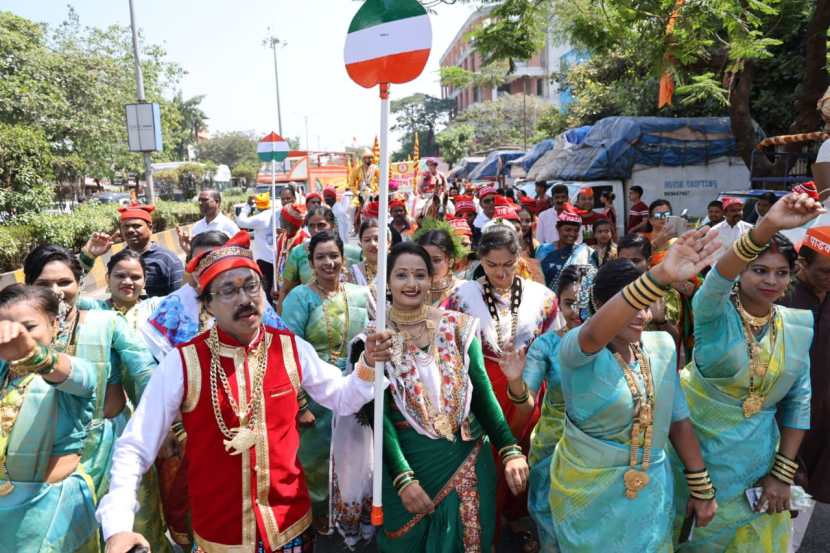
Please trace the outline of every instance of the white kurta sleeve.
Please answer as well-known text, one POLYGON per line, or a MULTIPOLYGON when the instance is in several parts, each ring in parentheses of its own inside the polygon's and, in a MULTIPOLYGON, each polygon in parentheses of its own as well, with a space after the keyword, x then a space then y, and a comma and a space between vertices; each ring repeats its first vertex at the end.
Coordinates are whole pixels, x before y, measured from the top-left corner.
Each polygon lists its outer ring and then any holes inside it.
POLYGON ((139 331, 146 345, 155 359, 160 363, 173 348, 168 339, 164 336, 150 323, 148 318, 139 327, 139 331))
POLYGON ((303 339, 296 337, 296 341, 302 370, 302 387, 314 401, 333 411, 337 415, 344 416, 354 414, 365 404, 373 399, 373 382, 367 382, 358 378, 356 371, 344 376, 337 367, 321 360, 311 345, 303 339))
POLYGON ((121 437, 116 441, 110 474, 110 489, 100 502, 96 515, 101 524, 105 541, 115 533, 132 531, 135 513, 139 507, 136 495, 142 476, 153 464, 163 441, 180 409, 183 396, 183 379, 181 359, 178 350, 172 350, 153 373, 136 410, 127 425, 121 437))

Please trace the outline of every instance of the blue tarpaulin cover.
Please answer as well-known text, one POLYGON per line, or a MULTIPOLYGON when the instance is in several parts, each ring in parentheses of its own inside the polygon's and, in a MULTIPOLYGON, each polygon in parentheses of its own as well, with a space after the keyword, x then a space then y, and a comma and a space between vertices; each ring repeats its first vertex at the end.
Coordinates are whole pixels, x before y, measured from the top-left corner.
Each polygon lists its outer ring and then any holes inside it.
POLYGON ((588 134, 592 127, 591 125, 584 126, 573 128, 566 131, 563 134, 565 138, 569 143, 574 144, 581 144, 585 138, 588 134))
POLYGON ((490 153, 469 175, 469 180, 485 179, 490 178, 494 179, 500 176, 507 176, 509 168, 507 162, 515 159, 525 154, 525 152, 520 150, 497 150, 490 153))
POLYGON ((542 155, 553 148, 555 144, 555 139, 546 139, 532 146, 529 152, 509 162, 510 165, 520 165, 526 173, 542 156, 542 155))
MULTIPOLYGON (((686 118, 634 117, 609 117, 599 121, 589 129, 581 144, 558 150, 540 160, 544 167, 534 167, 537 179, 586 180, 628 179, 635 165, 656 166, 677 166, 700 165, 719 157, 737 155, 736 143, 732 134, 729 117, 686 118)), ((756 124, 756 133, 760 140, 764 135, 756 124)))

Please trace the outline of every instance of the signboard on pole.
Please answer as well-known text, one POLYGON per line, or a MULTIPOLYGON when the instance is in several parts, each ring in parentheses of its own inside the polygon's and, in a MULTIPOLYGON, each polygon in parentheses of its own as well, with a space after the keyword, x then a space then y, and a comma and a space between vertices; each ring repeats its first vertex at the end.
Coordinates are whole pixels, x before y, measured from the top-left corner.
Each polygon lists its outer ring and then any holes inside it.
POLYGON ((144 152, 161 151, 163 147, 160 117, 160 106, 156 103, 137 103, 125 105, 125 109, 128 137, 128 149, 133 152, 144 152))

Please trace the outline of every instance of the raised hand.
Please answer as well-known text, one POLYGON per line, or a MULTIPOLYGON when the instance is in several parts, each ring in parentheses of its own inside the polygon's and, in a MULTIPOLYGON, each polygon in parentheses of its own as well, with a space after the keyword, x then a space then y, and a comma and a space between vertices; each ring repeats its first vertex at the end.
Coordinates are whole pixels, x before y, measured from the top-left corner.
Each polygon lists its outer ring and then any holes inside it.
POLYGON ((11 362, 22 359, 32 352, 38 344, 24 326, 17 322, 3 319, 0 323, 0 360, 11 362))
POLYGON ((91 257, 98 257, 105 254, 109 251, 113 244, 112 238, 109 234, 101 232, 95 232, 89 239, 84 246, 82 251, 83 251, 91 257))
POLYGON ((516 349, 515 345, 511 343, 506 345, 502 349, 502 353, 499 359, 499 364, 502 372, 509 381, 514 381, 522 378, 524 368, 526 359, 527 348, 523 347, 516 349))
POLYGON ((708 227, 701 227, 700 229, 690 230, 681 235, 669 249, 663 261, 652 269, 652 273, 661 283, 667 283, 690 280, 706 267, 712 263, 713 257, 719 250, 721 244, 716 240, 719 235, 708 227))
POLYGON ((179 226, 176 226, 176 231, 179 242, 182 249, 186 254, 189 254, 191 250, 191 236, 186 230, 179 226))
POLYGON ((826 211, 821 203, 806 194, 797 194, 791 193, 775 202, 763 218, 759 221, 758 226, 771 226, 773 235, 777 231, 800 227, 826 211))

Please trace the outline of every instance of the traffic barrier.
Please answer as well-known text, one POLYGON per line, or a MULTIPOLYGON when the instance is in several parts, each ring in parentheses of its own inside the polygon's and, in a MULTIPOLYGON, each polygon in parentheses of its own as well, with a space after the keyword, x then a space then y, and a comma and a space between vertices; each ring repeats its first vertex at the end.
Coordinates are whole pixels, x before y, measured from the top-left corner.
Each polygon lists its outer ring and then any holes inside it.
MULTIPOLYGON (((124 249, 124 242, 114 244, 108 253, 96 259, 95 263, 91 271, 84 276, 81 289, 82 294, 93 296, 101 294, 106 287, 106 265, 112 255, 124 249)), ((183 259, 185 257, 185 253, 180 246, 176 229, 169 229, 152 235, 151 240, 168 249, 183 259)), ((25 282, 22 268, 18 270, 0 274, 0 290, 11 284, 25 282)), ((184 225, 183 228, 190 232, 192 225, 184 225)))

